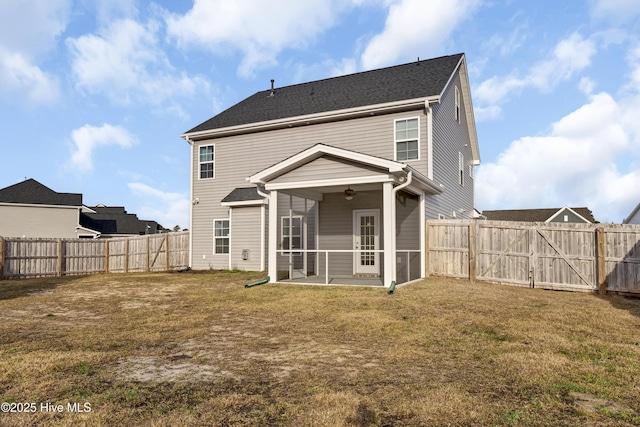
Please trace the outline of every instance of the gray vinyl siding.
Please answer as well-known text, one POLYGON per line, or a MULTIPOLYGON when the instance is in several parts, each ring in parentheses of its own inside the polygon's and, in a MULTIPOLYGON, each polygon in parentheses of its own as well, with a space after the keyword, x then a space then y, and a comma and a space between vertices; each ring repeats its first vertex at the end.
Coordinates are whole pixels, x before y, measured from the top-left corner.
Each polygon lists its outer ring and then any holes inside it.
POLYGON ((252 271, 260 271, 261 243, 261 206, 252 206, 250 207, 235 207, 231 208, 230 239, 230 246, 231 266, 238 269, 252 271), (249 260, 243 260, 242 256, 242 250, 249 250, 249 260))
MULTIPOLYGON (((379 235, 380 249, 384 249, 383 228, 384 221, 382 203, 382 190, 375 191, 359 192, 353 200, 346 201, 342 193, 326 193, 323 201, 319 202, 319 249, 330 249, 353 250, 353 211, 363 209, 378 209, 380 218, 379 235)), ((329 262, 331 275, 353 275, 353 254, 345 254, 330 254, 329 262)), ((319 272, 325 272, 324 254, 319 259, 319 272)), ((379 260, 381 276, 382 275, 383 258, 381 253, 379 260)))
POLYGON ((76 231, 79 221, 79 208, 75 207, 47 207, 0 205, 0 236, 7 237, 48 238, 75 238, 79 236, 76 231))
POLYGON ((407 253, 402 250, 420 250, 420 206, 418 197, 401 191, 396 196, 396 273, 397 277, 393 278, 399 283, 403 283, 420 277, 420 254, 415 252, 407 253))
POLYGON ((420 236, 419 232, 420 228, 419 200, 417 196, 411 195, 402 191, 400 191, 396 198, 396 250, 415 250, 420 249, 420 236))
POLYGON ((349 178, 379 174, 383 171, 374 167, 367 166, 343 159, 337 158, 333 156, 325 155, 289 172, 271 180, 270 183, 287 183, 301 181, 306 181, 341 178, 349 178))
POLYGON ((474 178, 470 177, 468 170, 472 160, 471 144, 466 121, 466 106, 461 94, 460 117, 460 122, 455 120, 455 91, 454 86, 461 90, 459 74, 457 73, 446 89, 440 103, 432 106, 433 118, 433 177, 435 181, 444 185, 444 192, 438 195, 427 194, 425 198, 426 219, 438 219, 438 214, 443 214, 448 219, 454 218, 452 212, 456 211, 456 218, 471 218, 474 206, 474 178), (464 158, 463 185, 459 185, 459 152, 463 152, 464 158))
POLYGON ((549 222, 557 223, 560 222, 565 222, 564 220, 564 216, 567 215, 568 217, 566 222, 571 223, 585 223, 584 219, 583 219, 569 210, 567 209, 562 210, 557 216, 550 221, 549 222))
POLYGON ((227 256, 213 255, 213 219, 228 218, 228 207, 220 206, 220 201, 235 188, 247 186, 246 178, 316 144, 320 143, 392 160, 394 159, 394 119, 420 117, 420 160, 407 162, 426 176, 427 172, 426 119, 422 110, 374 116, 349 120, 298 127, 199 141, 194 142, 192 161, 193 165, 193 198, 199 198, 199 203, 193 206, 193 215, 191 229, 193 233, 192 269, 227 269, 230 263, 227 256), (215 179, 199 179, 198 158, 199 146, 215 144, 215 179))

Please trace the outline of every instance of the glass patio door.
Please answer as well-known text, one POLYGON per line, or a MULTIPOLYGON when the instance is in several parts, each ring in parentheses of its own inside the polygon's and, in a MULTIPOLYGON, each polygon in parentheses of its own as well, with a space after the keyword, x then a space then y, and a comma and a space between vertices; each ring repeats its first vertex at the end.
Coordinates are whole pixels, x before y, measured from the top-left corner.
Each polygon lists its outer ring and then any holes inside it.
POLYGON ((373 252, 379 250, 379 210, 375 209, 367 210, 354 210, 353 220, 354 248, 355 251, 354 256, 354 274, 359 275, 379 275, 380 271, 379 264, 379 252, 373 252))

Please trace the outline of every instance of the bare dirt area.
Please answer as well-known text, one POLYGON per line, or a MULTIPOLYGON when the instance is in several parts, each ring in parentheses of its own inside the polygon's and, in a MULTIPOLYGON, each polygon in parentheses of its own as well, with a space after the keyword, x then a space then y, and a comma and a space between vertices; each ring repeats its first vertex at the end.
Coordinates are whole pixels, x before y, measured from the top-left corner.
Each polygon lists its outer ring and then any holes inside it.
POLYGON ((280 426, 559 425, 625 426, 640 425, 640 300, 537 290, 437 278, 398 288, 393 296, 378 288, 264 285, 244 290, 243 285, 260 277, 259 273, 211 272, 198 274, 128 274, 0 282, 0 425, 17 426, 46 425, 197 426, 201 425, 280 426))

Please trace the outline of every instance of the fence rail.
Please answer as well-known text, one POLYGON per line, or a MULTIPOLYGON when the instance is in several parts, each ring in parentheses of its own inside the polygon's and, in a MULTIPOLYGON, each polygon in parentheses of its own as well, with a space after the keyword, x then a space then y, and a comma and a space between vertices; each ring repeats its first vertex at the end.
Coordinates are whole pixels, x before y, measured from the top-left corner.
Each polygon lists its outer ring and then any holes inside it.
POLYGON ((427 221, 427 274, 432 275, 476 279, 522 286, 561 290, 613 292, 632 294, 640 294, 640 225, 525 223, 498 221, 445 220, 427 221))
POLYGON ((182 232, 100 240, 86 239, 76 239, 0 238, 0 279, 89 274, 103 272, 166 271, 188 267, 189 243, 189 231, 182 232))

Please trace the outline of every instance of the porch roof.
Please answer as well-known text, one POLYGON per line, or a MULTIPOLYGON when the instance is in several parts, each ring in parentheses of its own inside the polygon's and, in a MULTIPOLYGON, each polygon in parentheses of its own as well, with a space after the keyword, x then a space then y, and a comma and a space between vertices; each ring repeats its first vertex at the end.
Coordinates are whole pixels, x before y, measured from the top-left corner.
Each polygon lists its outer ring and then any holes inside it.
POLYGON ((352 184, 369 184, 387 182, 403 183, 411 171, 412 178, 411 187, 432 193, 441 193, 444 187, 423 175, 407 164, 353 151, 322 144, 317 144, 301 152, 255 174, 248 178, 249 182, 256 185, 263 185, 269 190, 312 188, 324 187, 341 186, 352 184), (304 166, 324 156, 330 156, 334 158, 341 159, 359 166, 368 173, 360 177, 333 176, 329 178, 291 182, 276 182, 277 178, 304 166), (372 175, 370 168, 374 168, 380 172, 372 175))

